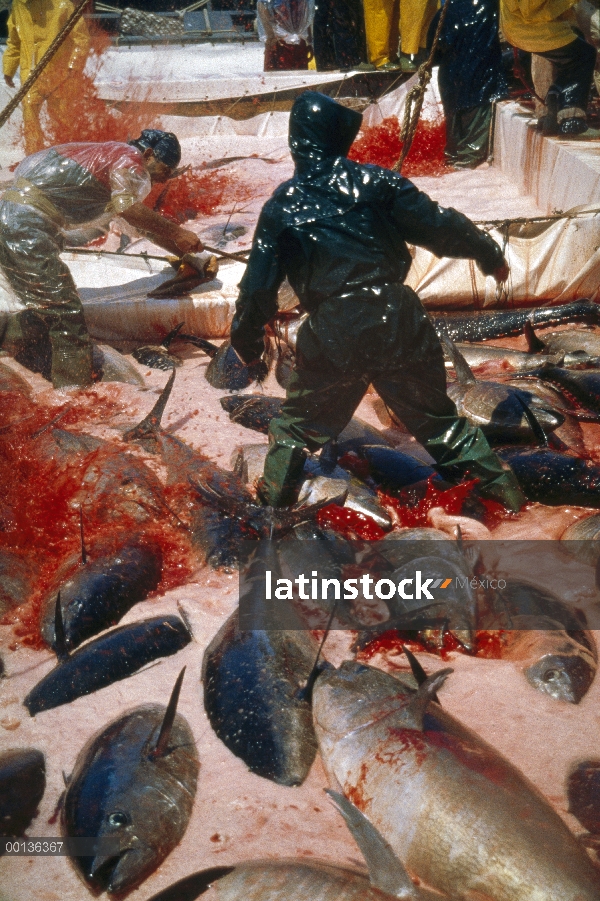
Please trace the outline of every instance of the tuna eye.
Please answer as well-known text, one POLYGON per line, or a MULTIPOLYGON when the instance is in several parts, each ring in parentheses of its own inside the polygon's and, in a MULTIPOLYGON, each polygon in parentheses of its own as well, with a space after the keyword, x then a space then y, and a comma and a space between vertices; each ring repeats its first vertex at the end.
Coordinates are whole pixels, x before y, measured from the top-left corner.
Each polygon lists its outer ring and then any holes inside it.
POLYGON ((113 812, 108 817, 108 822, 110 826, 119 827, 127 825, 128 819, 124 813, 120 812, 113 812))
POLYGON ((548 682, 555 681, 558 677, 558 672, 555 670, 550 670, 543 674, 543 681, 548 682))

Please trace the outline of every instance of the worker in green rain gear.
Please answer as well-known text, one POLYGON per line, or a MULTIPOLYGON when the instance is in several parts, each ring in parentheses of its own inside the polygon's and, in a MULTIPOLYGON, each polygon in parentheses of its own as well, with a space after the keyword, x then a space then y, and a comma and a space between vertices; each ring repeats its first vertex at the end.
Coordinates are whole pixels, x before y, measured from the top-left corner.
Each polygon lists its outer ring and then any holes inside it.
POLYGON ((306 91, 295 102, 290 115, 289 141, 296 168, 294 177, 277 189, 260 214, 248 265, 242 281, 231 331, 231 344, 245 363, 256 361, 264 352, 264 325, 277 313, 277 290, 286 275, 309 316, 297 337, 297 360, 280 417, 270 422, 270 445, 258 491, 263 503, 281 507, 295 502, 307 448, 314 452, 339 435, 351 418, 371 382, 391 411, 434 457, 439 473, 451 482, 477 477, 481 496, 501 501, 507 508, 517 512, 525 501, 513 473, 494 454, 482 432, 470 426, 447 396, 444 361, 440 341, 416 294, 403 283, 412 262, 406 242, 423 246, 439 256, 475 259, 483 272, 501 281, 508 277, 508 266, 499 246, 466 217, 453 209, 443 209, 399 174, 374 166, 359 165, 345 158, 362 122, 361 115, 318 93, 306 91))

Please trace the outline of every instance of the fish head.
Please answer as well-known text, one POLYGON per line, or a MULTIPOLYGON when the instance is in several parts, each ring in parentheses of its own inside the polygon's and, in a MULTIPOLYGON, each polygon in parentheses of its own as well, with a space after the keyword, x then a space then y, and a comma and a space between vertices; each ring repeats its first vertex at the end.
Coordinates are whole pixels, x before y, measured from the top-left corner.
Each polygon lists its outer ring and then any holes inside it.
POLYGON ((347 659, 337 668, 327 668, 318 676, 313 692, 313 714, 316 732, 322 747, 335 743, 350 732, 365 727, 378 720, 388 710, 397 710, 410 700, 413 693, 403 682, 375 668, 347 659))
POLYGON ((526 678, 537 689, 556 699, 578 704, 588 691, 594 678, 597 666, 592 654, 578 643, 572 640, 563 632, 564 639, 559 639, 560 633, 553 633, 556 639, 556 650, 544 654, 533 664, 525 669, 526 678))
POLYGON ((157 851, 154 838, 150 844, 140 828, 141 818, 139 811, 133 815, 129 805, 124 800, 106 813, 99 836, 100 842, 99 851, 91 862, 87 875, 88 881, 96 888, 114 894, 119 894, 132 889, 141 883, 156 867, 157 851))

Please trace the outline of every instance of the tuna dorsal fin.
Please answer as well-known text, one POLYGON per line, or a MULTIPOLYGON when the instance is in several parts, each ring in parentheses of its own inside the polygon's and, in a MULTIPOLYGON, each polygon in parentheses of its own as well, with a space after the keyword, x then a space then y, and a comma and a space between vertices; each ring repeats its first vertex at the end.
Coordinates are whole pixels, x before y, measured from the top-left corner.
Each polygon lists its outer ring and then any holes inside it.
POLYGON ((82 565, 85 565, 87 562, 87 554, 85 544, 84 535, 84 531, 83 516, 82 505, 79 508, 80 532, 81 558, 82 565))
POLYGON ((447 354, 456 373, 457 381, 462 385, 476 384, 476 380, 470 367, 465 359, 449 336, 444 331, 440 336, 443 347, 447 354))
POLYGON ((543 447, 548 447, 548 439, 541 425, 528 405, 521 395, 518 393, 514 394, 523 408, 526 418, 539 445, 543 447))
POLYGON ((423 730, 423 719, 427 706, 434 698, 438 689, 443 685, 449 675, 453 672, 453 668, 445 668, 427 677, 417 690, 409 702, 405 710, 405 721, 408 726, 419 730, 423 730))
MULTIPOLYGON (((402 646, 402 650, 407 658, 411 668, 412 673, 419 687, 424 684, 427 679, 427 675, 425 671, 418 660, 406 646, 402 646)), ((439 704, 439 700, 436 693, 431 695, 431 699, 439 704)))
POLYGON ((160 429, 161 419, 170 396, 175 378, 175 370, 172 370, 171 374, 165 386, 152 410, 138 425, 124 433, 123 438, 124 441, 130 441, 147 437, 154 437, 160 429))
POLYGON ((162 346, 168 350, 169 346, 178 335, 183 327, 185 323, 181 322, 173 329, 166 335, 162 342, 162 346))
POLYGON ((546 350, 546 346, 536 334, 533 325, 533 317, 530 317, 526 322, 524 328, 524 332, 527 342, 528 352, 532 354, 541 353, 546 350))
POLYGON ((150 755, 151 759, 157 759, 166 755, 171 735, 172 728, 175 718, 181 687, 186 669, 185 665, 179 674, 174 686, 163 720, 157 740, 156 745, 150 755))
POLYGON ((371 881, 375 887, 396 897, 408 901, 414 901, 418 898, 417 891, 406 870, 390 846, 372 823, 344 796, 340 793, 325 789, 338 811, 344 819, 364 858, 368 868, 371 881))
POLYGON ((67 660, 69 656, 66 640, 62 611, 60 590, 57 595, 55 610, 55 647, 57 658, 60 662, 67 660))

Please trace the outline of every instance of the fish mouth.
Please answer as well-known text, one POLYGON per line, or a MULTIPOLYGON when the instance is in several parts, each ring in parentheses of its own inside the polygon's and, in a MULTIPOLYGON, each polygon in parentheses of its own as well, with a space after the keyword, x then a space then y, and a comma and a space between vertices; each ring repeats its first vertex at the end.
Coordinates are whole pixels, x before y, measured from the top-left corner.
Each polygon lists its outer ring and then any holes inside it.
POLYGON ((146 872, 143 856, 140 861, 140 852, 130 847, 115 854, 99 854, 95 856, 88 871, 89 880, 94 885, 111 894, 120 894, 135 887, 144 879, 146 872))

